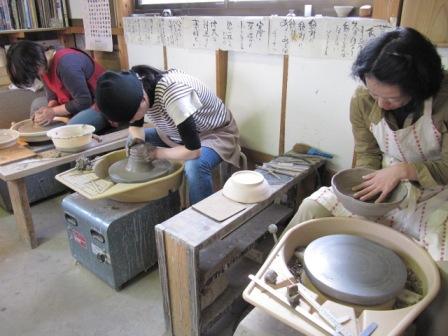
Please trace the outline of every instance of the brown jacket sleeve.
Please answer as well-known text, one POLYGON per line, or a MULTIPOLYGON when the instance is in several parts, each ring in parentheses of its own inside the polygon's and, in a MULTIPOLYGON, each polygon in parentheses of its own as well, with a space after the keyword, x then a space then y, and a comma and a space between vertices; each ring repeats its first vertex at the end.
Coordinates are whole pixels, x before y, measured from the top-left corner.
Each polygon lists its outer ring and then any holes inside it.
POLYGON ((350 109, 350 118, 355 145, 354 153, 355 157, 355 167, 366 167, 374 169, 381 169, 382 153, 378 145, 374 136, 369 129, 370 125, 370 121, 369 114, 371 110, 363 100, 363 94, 362 89, 358 88, 351 100, 350 109))

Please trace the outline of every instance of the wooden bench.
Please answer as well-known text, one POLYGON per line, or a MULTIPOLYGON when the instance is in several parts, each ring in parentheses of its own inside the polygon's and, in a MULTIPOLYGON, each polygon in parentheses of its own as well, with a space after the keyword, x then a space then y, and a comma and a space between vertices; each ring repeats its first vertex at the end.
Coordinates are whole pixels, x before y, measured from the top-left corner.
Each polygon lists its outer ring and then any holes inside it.
POLYGON ((17 227, 21 238, 27 242, 31 248, 35 248, 38 244, 35 233, 27 191, 25 184, 24 178, 67 163, 74 162, 81 157, 89 157, 115 150, 124 147, 128 133, 127 129, 111 133, 101 136, 101 142, 97 142, 88 149, 78 153, 64 154, 59 156, 57 151, 53 149, 39 153, 39 158, 34 158, 26 159, 5 165, 0 167, 0 179, 7 182, 8 190, 12 205, 17 227))
POLYGON ((268 199, 259 203, 248 205, 244 210, 221 222, 216 221, 191 207, 162 223, 156 226, 156 238, 158 253, 158 262, 164 302, 164 313, 167 332, 172 335, 205 335, 241 297, 242 292, 249 282, 247 275, 256 272, 262 261, 258 263, 253 262, 254 257, 246 257, 253 247, 257 247, 268 241, 273 242, 272 237, 266 237, 268 225, 272 223, 286 225, 301 200, 315 189, 315 184, 318 174, 317 169, 324 164, 324 160, 317 158, 311 160, 311 165, 293 177, 283 175, 280 179, 262 171, 274 191, 268 199))

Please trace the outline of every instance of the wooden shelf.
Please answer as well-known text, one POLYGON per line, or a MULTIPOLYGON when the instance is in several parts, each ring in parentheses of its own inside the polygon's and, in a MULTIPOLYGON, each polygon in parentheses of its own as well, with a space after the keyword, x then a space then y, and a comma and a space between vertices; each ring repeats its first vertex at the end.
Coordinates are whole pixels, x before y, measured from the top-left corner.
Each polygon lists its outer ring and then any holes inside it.
POLYGON ((63 31, 68 28, 66 27, 62 27, 58 28, 44 28, 28 29, 8 30, 2 30, 0 31, 0 35, 8 35, 13 36, 16 38, 24 38, 27 33, 51 32, 53 31, 58 32, 63 31))
MULTIPOLYGON (((65 34, 84 34, 84 27, 82 26, 71 26, 73 27, 68 27, 62 32, 65 34)), ((112 35, 123 35, 124 33, 123 28, 112 27, 112 35)))

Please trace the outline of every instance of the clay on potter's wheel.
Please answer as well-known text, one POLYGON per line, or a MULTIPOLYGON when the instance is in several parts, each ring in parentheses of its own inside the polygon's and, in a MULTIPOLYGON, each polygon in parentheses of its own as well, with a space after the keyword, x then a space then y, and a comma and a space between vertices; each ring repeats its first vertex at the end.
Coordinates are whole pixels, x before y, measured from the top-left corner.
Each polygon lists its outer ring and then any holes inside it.
POLYGON ((146 182, 166 175, 173 170, 173 166, 171 162, 167 160, 155 160, 149 161, 144 158, 142 150, 144 145, 138 145, 131 148, 129 157, 116 162, 109 167, 109 175, 112 180, 117 183, 137 183, 146 182))
POLYGON ((345 302, 366 306, 382 304, 396 297, 400 291, 404 288, 407 277, 406 266, 399 256, 391 250, 368 239, 354 235, 342 234, 324 236, 310 243, 305 250, 304 257, 304 263, 306 274, 314 285, 325 294, 345 302))
POLYGON ((27 121, 23 123, 20 127, 17 128, 17 131, 21 133, 34 133, 45 132, 56 127, 58 127, 66 124, 63 123, 58 121, 48 125, 44 126, 39 125, 35 123, 31 120, 27 120, 27 121))

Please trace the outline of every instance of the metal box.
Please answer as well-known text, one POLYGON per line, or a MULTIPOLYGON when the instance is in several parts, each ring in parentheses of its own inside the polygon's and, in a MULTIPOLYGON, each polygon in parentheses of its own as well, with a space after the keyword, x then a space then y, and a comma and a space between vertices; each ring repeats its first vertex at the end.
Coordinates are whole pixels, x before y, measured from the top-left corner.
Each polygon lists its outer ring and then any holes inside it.
POLYGON ((89 200, 77 193, 72 194, 64 198, 62 202, 71 253, 76 260, 112 287, 118 289, 129 280, 157 263, 157 259, 154 226, 173 216, 180 211, 180 202, 178 190, 163 198, 146 203, 124 203, 106 199, 95 201, 89 200))

